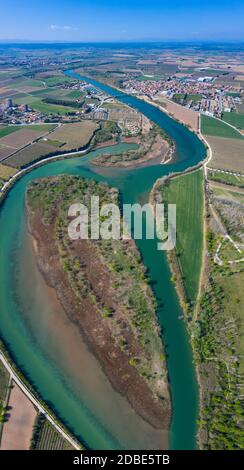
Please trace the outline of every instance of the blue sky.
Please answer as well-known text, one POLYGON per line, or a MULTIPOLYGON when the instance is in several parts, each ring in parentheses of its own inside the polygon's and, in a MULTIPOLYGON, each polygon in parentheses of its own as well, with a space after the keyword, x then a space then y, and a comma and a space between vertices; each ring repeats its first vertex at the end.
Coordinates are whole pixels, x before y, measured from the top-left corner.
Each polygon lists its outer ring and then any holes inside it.
POLYGON ((244 0, 146 0, 48 0, 2 0, 0 10, 0 39, 36 40, 83 41, 165 40, 244 40, 244 0))

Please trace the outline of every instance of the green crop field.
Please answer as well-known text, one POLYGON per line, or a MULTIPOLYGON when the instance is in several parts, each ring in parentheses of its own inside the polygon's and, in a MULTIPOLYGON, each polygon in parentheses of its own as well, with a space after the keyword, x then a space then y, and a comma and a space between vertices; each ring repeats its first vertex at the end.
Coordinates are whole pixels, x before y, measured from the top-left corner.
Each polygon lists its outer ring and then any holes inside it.
POLYGON ((203 173, 201 169, 194 172, 179 176, 170 180, 168 184, 163 188, 163 200, 167 203, 176 204, 177 239, 176 246, 176 252, 183 278, 187 300, 194 301, 197 295, 202 259, 203 237, 203 173))
POLYGON ((19 88, 26 87, 42 87, 44 86, 42 81, 29 79, 25 77, 21 77, 11 82, 11 86, 19 88))
POLYGON ((232 125, 240 129, 244 129, 244 113, 228 112, 224 112, 223 115, 222 119, 232 125))
MULTIPOLYGON (((1 407, 3 403, 6 397, 8 387, 9 379, 9 374, 8 372, 2 363, 1 361, 0 364, 0 406, 1 407)), ((0 412, 1 410, 1 408, 0 408, 0 412)))
POLYGON ((68 99, 69 98, 74 99, 78 99, 82 97, 83 95, 84 97, 84 93, 81 92, 77 90, 74 90, 72 91, 66 95, 68 99))
POLYGON ((232 138, 243 139, 243 138, 240 133, 239 133, 229 126, 222 121, 216 119, 205 115, 201 115, 201 132, 205 135, 216 136, 221 137, 232 138))
POLYGON ((49 86, 61 85, 62 84, 73 81, 74 80, 70 77, 63 75, 58 75, 56 76, 50 77, 45 80, 45 84, 49 86))
POLYGON ((77 109, 65 106, 50 104, 46 103, 42 101, 36 101, 31 104, 31 105, 33 108, 45 114, 54 114, 65 115, 69 113, 69 112, 73 112, 77 111, 77 109))
POLYGON ((202 96, 201 94, 188 94, 186 99, 188 100, 186 101, 192 101, 196 102, 200 100, 201 100, 202 96))

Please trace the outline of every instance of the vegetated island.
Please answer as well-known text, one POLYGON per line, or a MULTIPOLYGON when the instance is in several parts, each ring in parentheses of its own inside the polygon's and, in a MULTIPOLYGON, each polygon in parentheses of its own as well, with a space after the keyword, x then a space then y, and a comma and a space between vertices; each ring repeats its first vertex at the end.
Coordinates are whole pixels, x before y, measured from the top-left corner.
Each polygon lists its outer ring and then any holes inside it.
MULTIPOLYGON (((155 429, 168 431, 171 411, 164 353, 155 311, 156 303, 147 281, 139 253, 133 240, 83 240, 71 241, 68 234, 68 225, 71 220, 68 216, 69 205, 79 202, 90 208, 90 197, 95 194, 100 197, 100 204, 109 203, 118 203, 118 191, 105 184, 73 176, 62 176, 39 179, 31 183, 26 192, 26 206, 28 226, 32 238, 38 266, 48 285, 56 290, 57 296, 71 322, 75 324, 78 330, 98 360, 115 390, 127 398, 134 410, 155 429)), ((105 220, 101 217, 100 222, 105 220)))
MULTIPOLYGON (((138 149, 129 150, 115 155, 105 153, 93 159, 91 164, 106 167, 114 166, 112 167, 125 167, 125 168, 143 165, 144 166, 153 160, 158 160, 159 163, 168 163, 173 157, 175 149, 175 145, 173 141, 164 131, 154 124, 150 124, 150 126, 136 135, 126 136, 122 135, 122 142, 128 142, 138 144, 138 149)), ((98 130, 97 136, 99 134, 98 130)))

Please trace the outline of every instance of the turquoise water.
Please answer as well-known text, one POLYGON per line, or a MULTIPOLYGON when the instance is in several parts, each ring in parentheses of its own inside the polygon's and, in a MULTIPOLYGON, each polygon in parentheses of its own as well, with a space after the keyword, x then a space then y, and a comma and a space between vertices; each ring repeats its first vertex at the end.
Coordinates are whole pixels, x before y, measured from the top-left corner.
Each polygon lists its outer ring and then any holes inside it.
MULTIPOLYGON (((204 147, 197 137, 188 130, 154 107, 135 98, 121 94, 118 98, 138 109, 162 127, 176 142, 177 153, 176 162, 168 165, 156 165, 135 169, 102 169, 92 166, 90 162, 95 155, 105 149, 90 153, 86 156, 48 163, 41 167, 33 170, 18 181, 9 193, 0 211, 0 313, 0 332, 16 362, 36 388, 40 395, 55 411, 60 418, 89 448, 100 449, 158 448, 159 435, 153 434, 141 419, 134 414, 126 402, 113 391, 94 360, 85 349, 81 351, 77 341, 77 354, 86 356, 86 363, 82 364, 83 380, 80 378, 66 350, 68 346, 62 350, 57 333, 58 329, 50 301, 47 306, 44 302, 41 282, 31 262, 31 257, 26 244, 26 226, 24 214, 24 197, 26 185, 35 178, 66 173, 104 181, 119 188, 123 202, 145 201, 153 184, 157 178, 170 172, 182 170, 200 161, 205 155, 204 147), (110 405, 112 412, 107 412, 110 405)), ((174 287, 170 281, 171 277, 165 255, 157 250, 156 240, 143 240, 138 243, 154 291, 158 301, 158 315, 168 358, 168 367, 173 409, 173 414, 169 439, 171 449, 195 449, 196 424, 198 401, 198 393, 190 346, 184 323, 179 318, 181 311, 174 287)), ((106 89, 108 93, 118 95, 117 91, 99 84, 100 88, 106 89)), ((111 152, 121 150, 126 143, 110 149, 111 152)), ((90 80, 94 86, 97 82, 90 80)), ((63 329, 63 323, 59 331, 63 329)))

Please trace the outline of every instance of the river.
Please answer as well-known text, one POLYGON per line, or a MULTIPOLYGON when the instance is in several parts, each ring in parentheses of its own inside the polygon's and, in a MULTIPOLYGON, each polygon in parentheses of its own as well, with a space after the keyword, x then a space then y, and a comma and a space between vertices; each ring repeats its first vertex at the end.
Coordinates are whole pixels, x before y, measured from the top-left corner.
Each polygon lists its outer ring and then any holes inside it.
MULTIPOLYGON (((123 202, 128 203, 148 200, 149 193, 157 178, 172 172, 183 170, 197 163, 205 157, 205 148, 196 135, 153 106, 134 97, 120 93, 112 88, 89 79, 91 83, 142 112, 166 131, 176 144, 176 160, 169 165, 153 165, 135 169, 107 169, 91 166, 91 159, 105 149, 100 149, 85 156, 47 163, 23 176, 10 191, 1 207, 0 216, 0 333, 16 363, 43 398, 73 433, 91 449, 147 449, 160 448, 160 442, 163 437, 135 414, 125 398, 114 391, 96 360, 58 307, 54 292, 48 291, 36 266, 27 231, 24 208, 24 197, 27 184, 35 178, 67 173, 106 182, 119 189, 123 202)), ((171 276, 165 254, 157 250, 156 240, 142 240, 138 245, 158 302, 157 314, 163 332, 172 400, 173 413, 169 439, 170 449, 194 449, 196 445, 196 422, 198 410, 198 391, 189 340, 183 320, 178 319, 182 314, 174 286, 170 280, 171 276)), ((106 153, 130 148, 129 144, 120 144, 106 149, 106 153)), ((73 77, 83 78, 70 71, 73 77)))

